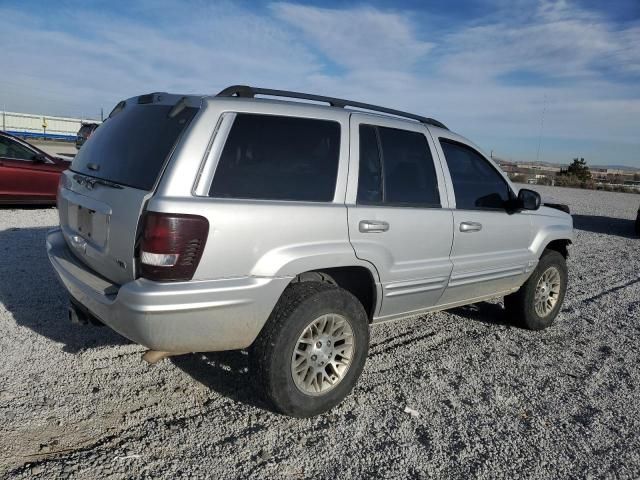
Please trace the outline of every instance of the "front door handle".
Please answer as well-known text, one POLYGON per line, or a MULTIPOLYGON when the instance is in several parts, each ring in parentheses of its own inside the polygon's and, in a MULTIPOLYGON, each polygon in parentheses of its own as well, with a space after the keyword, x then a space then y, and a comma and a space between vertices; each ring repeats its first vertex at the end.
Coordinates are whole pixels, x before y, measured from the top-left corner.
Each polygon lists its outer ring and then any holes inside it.
POLYGON ((389 230, 389 223, 385 221, 363 220, 359 222, 359 231, 363 233, 378 232, 384 232, 389 230))
POLYGON ((481 230, 482 228, 482 224, 477 222, 461 222, 459 228, 461 232, 477 232, 481 230))

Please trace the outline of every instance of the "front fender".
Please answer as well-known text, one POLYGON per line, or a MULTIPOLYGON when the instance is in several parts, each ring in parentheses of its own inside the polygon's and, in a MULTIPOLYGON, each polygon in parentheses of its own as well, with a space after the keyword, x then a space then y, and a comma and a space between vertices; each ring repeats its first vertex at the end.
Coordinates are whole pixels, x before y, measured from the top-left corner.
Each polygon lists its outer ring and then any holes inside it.
POLYGON ((568 221, 563 221, 562 223, 554 221, 550 217, 544 217, 545 224, 537 226, 537 230, 529 249, 536 258, 539 258, 546 247, 551 242, 557 240, 567 240, 571 242, 574 240, 573 223, 572 218, 567 214, 568 221), (547 223, 550 219, 553 223, 547 223))

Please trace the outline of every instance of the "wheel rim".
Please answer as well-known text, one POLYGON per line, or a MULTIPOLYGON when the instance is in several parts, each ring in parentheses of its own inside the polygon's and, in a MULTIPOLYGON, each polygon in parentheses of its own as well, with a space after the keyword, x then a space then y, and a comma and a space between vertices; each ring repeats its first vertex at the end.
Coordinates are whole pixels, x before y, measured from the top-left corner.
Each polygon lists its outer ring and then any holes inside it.
POLYGON ((559 270, 555 267, 549 267, 540 277, 536 286, 535 295, 535 310, 537 315, 541 317, 547 317, 555 307, 558 301, 560 293, 561 278, 559 270))
POLYGON ((291 371, 296 387, 305 394, 315 396, 324 394, 338 385, 345 376, 351 364, 355 347, 355 339, 352 328, 347 318, 337 314, 325 314, 312 321, 304 330, 296 342, 291 362, 291 371))

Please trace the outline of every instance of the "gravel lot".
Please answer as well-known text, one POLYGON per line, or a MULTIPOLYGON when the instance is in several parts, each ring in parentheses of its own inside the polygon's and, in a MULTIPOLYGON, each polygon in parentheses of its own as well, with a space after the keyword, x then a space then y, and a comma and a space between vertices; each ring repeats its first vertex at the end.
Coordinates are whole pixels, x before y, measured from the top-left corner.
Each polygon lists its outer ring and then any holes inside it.
POLYGON ((247 378, 247 359, 243 352, 182 356, 151 367, 141 360, 142 349, 106 328, 73 326, 66 319, 66 297, 47 261, 43 233, 57 222, 56 209, 0 209, 0 439, 0 477, 11 478, 189 478, 303 478, 399 477, 472 478, 639 478, 640 470, 640 240, 633 236, 632 220, 640 202, 640 195, 539 187, 544 198, 569 204, 574 214, 577 239, 571 250, 569 291, 556 325, 541 333, 510 327, 499 303, 485 303, 373 328, 370 356, 358 386, 343 404, 324 416, 300 421, 271 413, 256 401, 247 378), (421 413, 417 418, 403 412, 406 405, 421 413))

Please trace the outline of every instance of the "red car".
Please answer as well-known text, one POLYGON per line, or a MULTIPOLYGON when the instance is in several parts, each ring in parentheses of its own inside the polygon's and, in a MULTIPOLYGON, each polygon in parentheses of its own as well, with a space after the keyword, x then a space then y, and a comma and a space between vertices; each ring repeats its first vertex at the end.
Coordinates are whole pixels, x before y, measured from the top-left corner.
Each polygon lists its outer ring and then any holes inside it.
POLYGON ((0 204, 55 204, 57 187, 60 173, 69 167, 70 161, 52 156, 22 140, 6 133, 0 131, 0 204))

